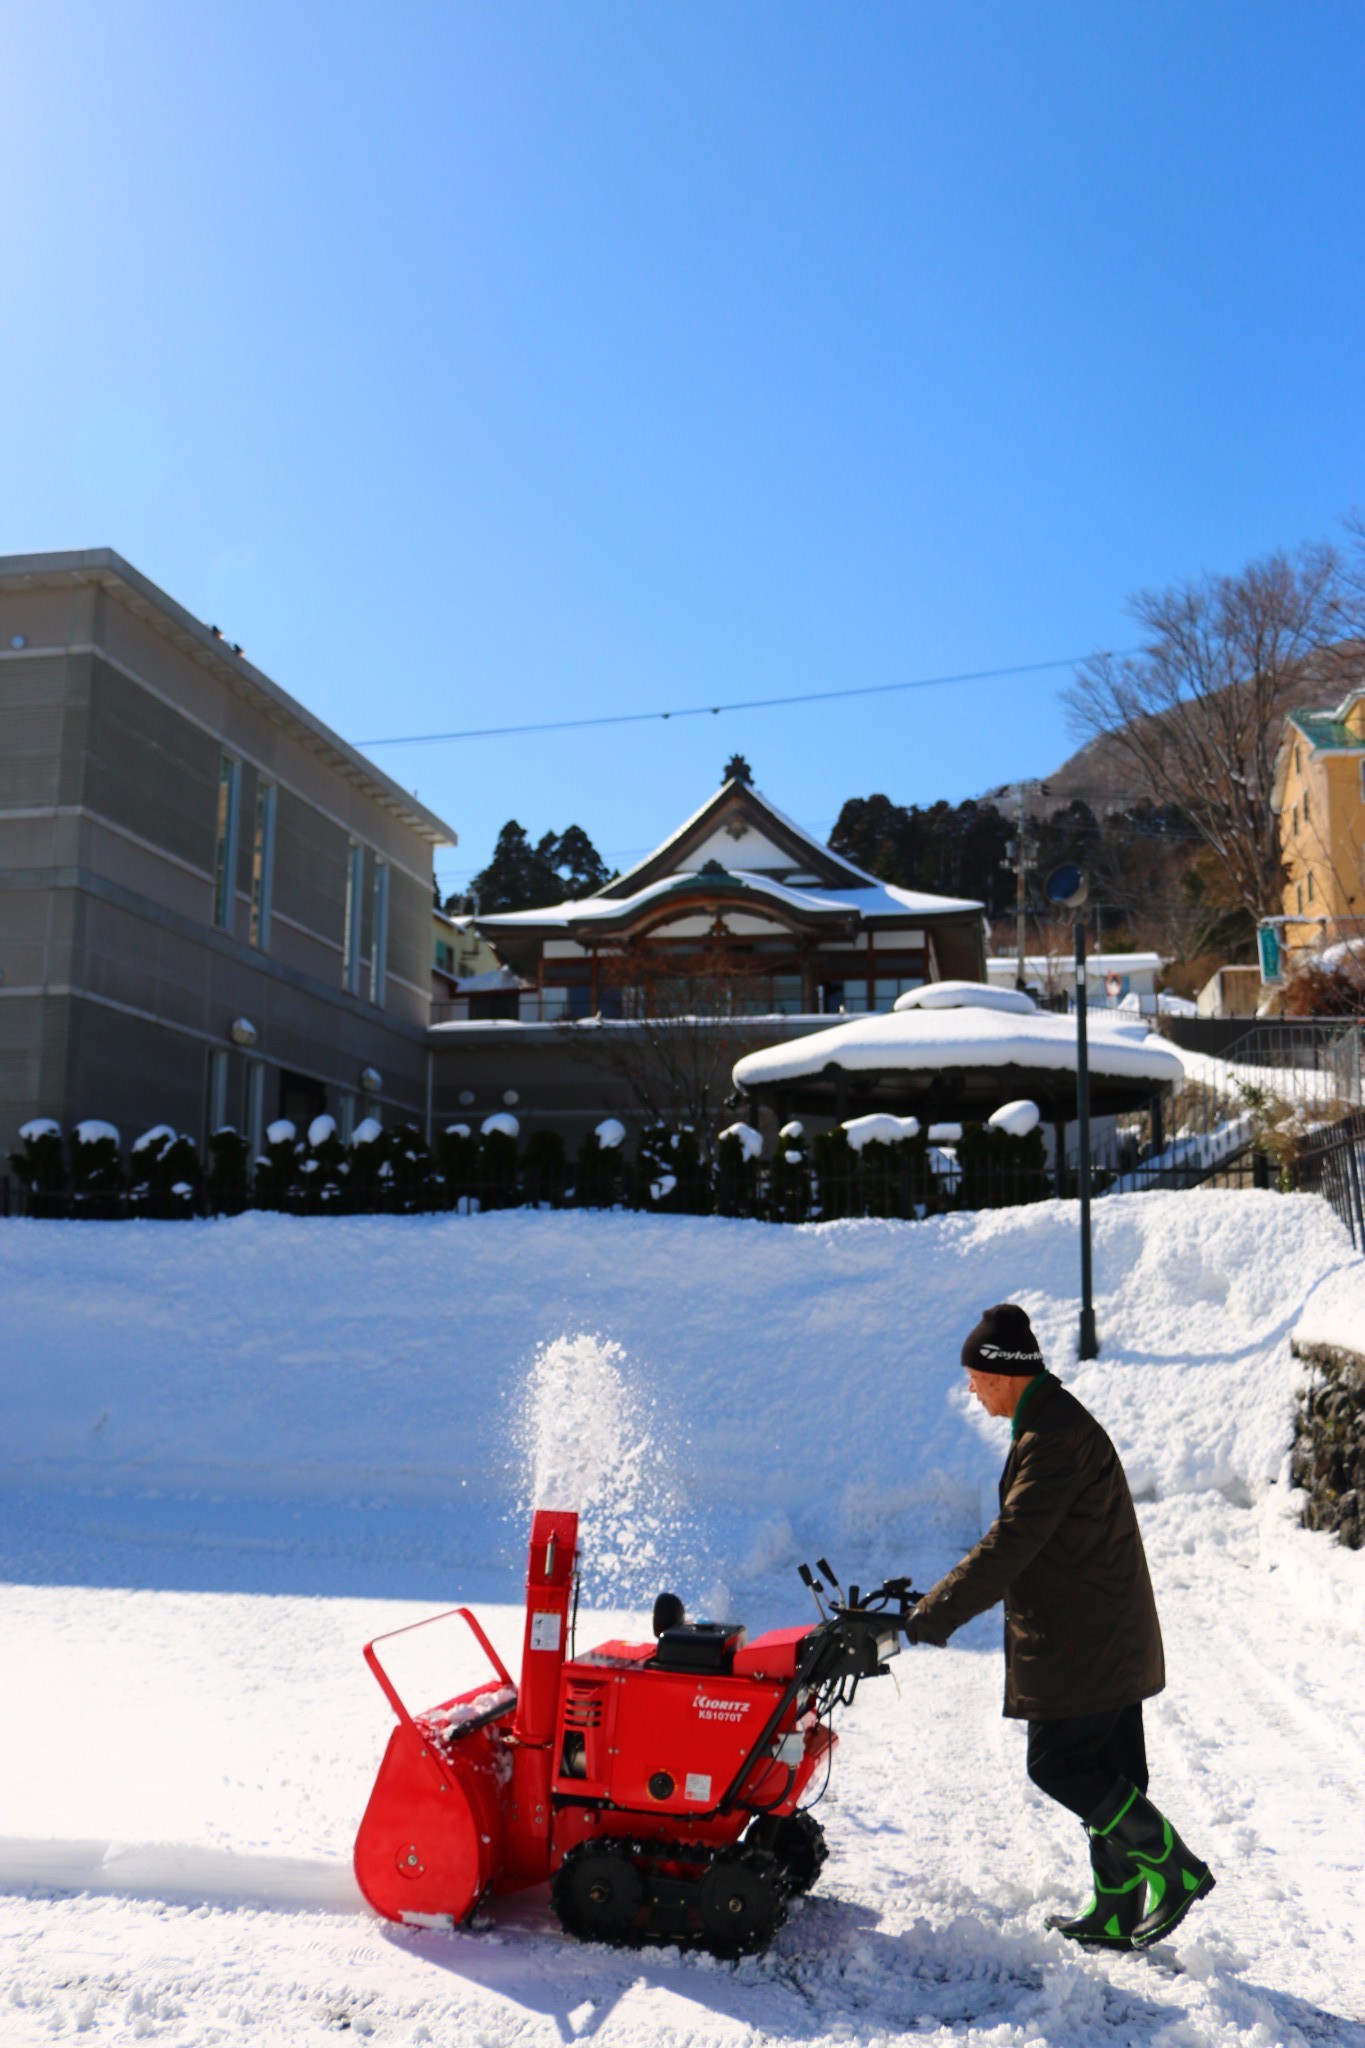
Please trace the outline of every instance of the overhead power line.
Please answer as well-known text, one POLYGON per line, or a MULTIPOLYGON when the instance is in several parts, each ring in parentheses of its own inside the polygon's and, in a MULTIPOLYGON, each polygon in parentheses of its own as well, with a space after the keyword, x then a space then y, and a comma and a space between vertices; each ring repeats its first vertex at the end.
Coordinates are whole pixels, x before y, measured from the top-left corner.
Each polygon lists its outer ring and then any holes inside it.
MULTIPOLYGON (((1087 657, 1068 657, 1039 662, 876 685, 869 685, 696 706, 444 732, 375 737, 351 742, 364 748, 466 741, 491 737, 520 736, 616 725, 715 716, 726 713, 849 699, 1043 673, 1076 666, 1087 657)), ((1140 650, 1120 650, 1121 656, 1140 650)))

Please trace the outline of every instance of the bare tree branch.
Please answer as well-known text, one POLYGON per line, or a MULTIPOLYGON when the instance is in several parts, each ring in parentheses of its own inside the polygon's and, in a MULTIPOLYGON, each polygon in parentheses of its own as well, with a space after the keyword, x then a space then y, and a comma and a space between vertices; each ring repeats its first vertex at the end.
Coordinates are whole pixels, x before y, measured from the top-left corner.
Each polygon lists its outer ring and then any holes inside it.
POLYGON ((1142 654, 1132 657, 1096 656, 1082 668, 1067 696, 1075 729, 1088 740, 1103 736, 1116 748, 1155 802, 1178 805, 1209 849, 1237 902, 1256 919, 1280 910, 1282 879, 1278 826, 1270 802, 1275 757, 1285 711, 1328 690, 1340 694, 1362 673, 1361 648, 1352 640, 1351 581, 1335 549, 1314 545, 1292 557, 1277 553, 1239 573, 1137 595, 1129 607, 1147 637, 1142 654))

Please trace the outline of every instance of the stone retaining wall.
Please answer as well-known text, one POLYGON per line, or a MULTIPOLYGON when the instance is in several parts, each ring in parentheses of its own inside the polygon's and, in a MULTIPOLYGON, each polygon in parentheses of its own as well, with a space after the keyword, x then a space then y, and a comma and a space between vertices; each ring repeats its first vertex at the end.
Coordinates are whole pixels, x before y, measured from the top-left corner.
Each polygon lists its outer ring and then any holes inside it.
POLYGON ((1365 1546, 1365 1356, 1329 1345, 1293 1343, 1293 1353, 1309 1367, 1309 1379, 1298 1400, 1292 1465, 1293 1482, 1308 1494, 1303 1516, 1305 1527, 1336 1532, 1339 1541, 1351 1549, 1365 1546))

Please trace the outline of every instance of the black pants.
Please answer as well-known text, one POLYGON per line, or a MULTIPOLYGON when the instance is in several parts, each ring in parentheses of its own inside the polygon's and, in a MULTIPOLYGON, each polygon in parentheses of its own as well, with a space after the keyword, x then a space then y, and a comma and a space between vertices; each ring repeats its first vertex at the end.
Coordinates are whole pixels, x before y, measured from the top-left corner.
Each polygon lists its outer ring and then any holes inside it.
POLYGON ((1141 1702, 1108 1713, 1060 1719, 1038 1720, 1028 1722, 1027 1774, 1040 1789, 1084 1820, 1098 1807, 1118 1777, 1129 1779, 1144 1794, 1149 1786, 1141 1702))

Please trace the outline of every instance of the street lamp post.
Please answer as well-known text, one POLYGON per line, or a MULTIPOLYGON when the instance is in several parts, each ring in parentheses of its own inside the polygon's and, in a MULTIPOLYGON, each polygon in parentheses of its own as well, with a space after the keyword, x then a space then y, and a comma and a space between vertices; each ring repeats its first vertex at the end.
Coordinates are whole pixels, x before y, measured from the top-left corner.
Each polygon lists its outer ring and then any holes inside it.
POLYGON ((1050 876, 1046 889, 1051 900, 1076 912, 1074 924, 1077 1049, 1076 1083, 1078 1142, 1078 1187, 1080 1208, 1081 1296, 1078 1354, 1081 1360, 1095 1359, 1099 1352, 1094 1311, 1091 1215, 1091 1166, 1087 1021, 1087 988, 1086 927, 1083 913, 1088 894, 1088 878, 1076 867, 1063 867, 1050 876))

